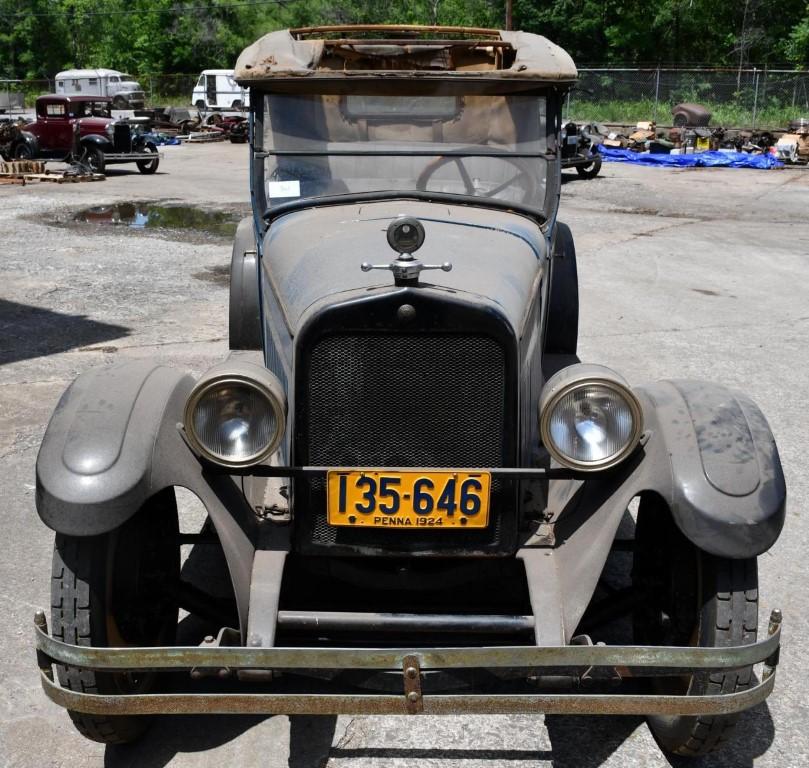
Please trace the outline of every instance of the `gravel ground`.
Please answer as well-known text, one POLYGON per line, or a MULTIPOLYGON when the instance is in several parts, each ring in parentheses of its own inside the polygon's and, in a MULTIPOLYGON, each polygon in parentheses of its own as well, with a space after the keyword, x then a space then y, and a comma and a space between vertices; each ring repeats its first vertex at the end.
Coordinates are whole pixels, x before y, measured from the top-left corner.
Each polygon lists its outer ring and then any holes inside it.
MULTIPOLYGON (((152 178, 121 169, 101 183, 0 187, 0 483, 4 491, 0 518, 6 546, 0 561, 0 667, 0 766, 269 766, 377 768, 409 765, 481 767, 711 766, 795 768, 809 764, 809 676, 800 659, 800 644, 809 634, 804 551, 809 525, 801 513, 809 495, 803 461, 808 449, 806 412, 809 246, 809 175, 805 171, 671 170, 605 165, 601 177, 589 182, 572 177, 563 187, 561 218, 572 226, 578 250, 582 303, 580 354, 584 360, 609 364, 635 383, 666 377, 691 377, 717 380, 748 391, 767 414, 781 449, 790 495, 786 531, 774 548, 759 559, 763 620, 774 605, 783 608, 785 644, 775 692, 768 702, 744 715, 734 744, 721 754, 698 761, 669 762, 660 753, 640 718, 622 717, 270 718, 164 718, 137 746, 108 749, 80 738, 61 711, 39 691, 29 623, 36 607, 47 606, 52 535, 39 521, 34 510, 34 461, 45 424, 63 389, 81 370, 127 358, 154 356, 199 372, 226 352, 227 293, 222 277, 231 249, 224 237, 134 233, 101 225, 53 226, 79 208, 142 200, 177 202, 238 212, 247 205, 247 152, 242 145, 167 147, 160 173, 152 178)), ((185 503, 182 510, 187 523, 196 511, 185 503)))

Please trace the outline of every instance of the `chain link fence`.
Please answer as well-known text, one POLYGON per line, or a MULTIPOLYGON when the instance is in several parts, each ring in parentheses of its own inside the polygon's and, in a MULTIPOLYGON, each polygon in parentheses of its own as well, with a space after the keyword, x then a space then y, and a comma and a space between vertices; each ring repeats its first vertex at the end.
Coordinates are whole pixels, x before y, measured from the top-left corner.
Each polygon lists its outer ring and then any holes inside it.
POLYGON ((786 128, 791 119, 809 114, 809 71, 780 70, 752 68, 746 69, 582 68, 578 85, 568 98, 566 116, 573 120, 633 124, 639 121, 651 120, 663 125, 671 123, 671 108, 682 102, 692 102, 704 105, 713 115, 711 123, 729 128, 786 128))
MULTIPOLYGON (((652 120, 662 125, 670 123, 672 106, 682 102, 701 103, 713 113, 712 124, 733 128, 786 128, 791 119, 809 115, 809 71, 798 71, 750 68, 741 70, 721 69, 617 68, 581 67, 579 85, 568 97, 565 116, 576 121, 633 124, 642 120, 652 120)), ((190 106, 200 97, 192 95, 200 74, 154 74, 138 76, 149 106, 190 106)), ((37 96, 55 91, 55 80, 0 80, 0 113, 11 114, 31 109, 37 96)))

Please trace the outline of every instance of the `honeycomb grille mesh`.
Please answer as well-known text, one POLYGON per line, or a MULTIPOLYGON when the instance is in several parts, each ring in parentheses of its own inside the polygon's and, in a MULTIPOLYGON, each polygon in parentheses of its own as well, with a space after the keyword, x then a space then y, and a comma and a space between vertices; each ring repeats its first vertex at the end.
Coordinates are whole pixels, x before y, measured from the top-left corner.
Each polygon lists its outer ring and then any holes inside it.
MULTIPOLYGON (((506 369, 504 349, 490 337, 475 335, 364 334, 325 336, 316 342, 309 357, 305 402, 298 404, 299 433, 308 436, 296 446, 298 458, 312 465, 343 466, 502 467, 506 458, 506 369)), ((496 516, 487 530, 432 534, 413 531, 393 536, 387 531, 340 529, 327 525, 325 517, 325 480, 308 483, 308 514, 312 514, 313 543, 379 546, 389 549, 436 548, 495 543, 500 527, 496 516)), ((496 480, 492 487, 492 512, 503 487, 496 480)))

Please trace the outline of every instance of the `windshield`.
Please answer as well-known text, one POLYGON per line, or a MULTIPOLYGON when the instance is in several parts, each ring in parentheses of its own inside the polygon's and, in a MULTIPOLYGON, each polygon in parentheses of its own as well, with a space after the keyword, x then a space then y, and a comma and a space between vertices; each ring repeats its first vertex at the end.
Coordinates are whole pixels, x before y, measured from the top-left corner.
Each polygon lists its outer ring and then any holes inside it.
POLYGON ((371 192, 402 191, 432 192, 508 202, 539 211, 544 209, 547 171, 546 106, 544 97, 536 94, 407 96, 351 94, 266 94, 264 114, 265 189, 270 207, 297 199, 371 192))
POLYGON ((73 114, 77 117, 110 117, 110 104, 106 101, 93 102, 85 101, 73 103, 72 108, 73 114))

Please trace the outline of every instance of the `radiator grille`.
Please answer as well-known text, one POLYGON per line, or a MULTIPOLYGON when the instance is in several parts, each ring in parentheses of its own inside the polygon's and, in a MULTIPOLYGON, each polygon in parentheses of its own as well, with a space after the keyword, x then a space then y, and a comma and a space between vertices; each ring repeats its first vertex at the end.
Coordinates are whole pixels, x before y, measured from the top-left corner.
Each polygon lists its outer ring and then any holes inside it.
POLYGON ((113 128, 114 134, 114 148, 116 153, 127 153, 132 151, 132 142, 130 126, 122 123, 116 123, 113 128))
MULTIPOLYGON (((505 351, 497 341, 482 335, 422 335, 364 334, 326 336, 315 343, 308 358, 303 402, 298 402, 298 460, 313 465, 350 466, 501 467, 508 458, 505 351)), ((300 502, 305 500, 313 544, 341 544, 403 550, 489 546, 497 541, 501 524, 496 513, 505 487, 496 480, 492 488, 492 523, 487 530, 444 533, 396 532, 334 528, 325 522, 325 481, 311 481, 302 495, 296 486, 296 510, 302 511, 300 502)))

